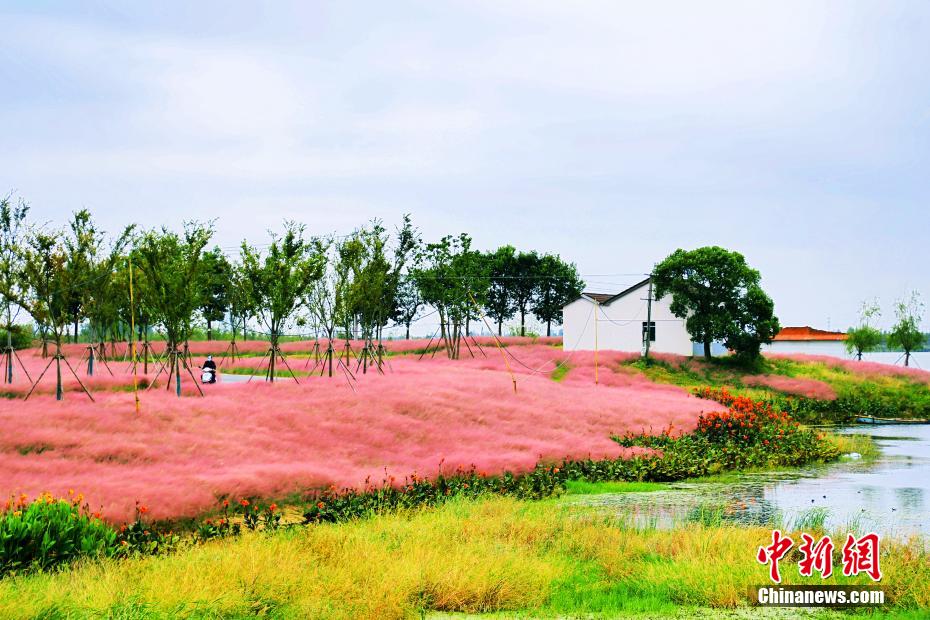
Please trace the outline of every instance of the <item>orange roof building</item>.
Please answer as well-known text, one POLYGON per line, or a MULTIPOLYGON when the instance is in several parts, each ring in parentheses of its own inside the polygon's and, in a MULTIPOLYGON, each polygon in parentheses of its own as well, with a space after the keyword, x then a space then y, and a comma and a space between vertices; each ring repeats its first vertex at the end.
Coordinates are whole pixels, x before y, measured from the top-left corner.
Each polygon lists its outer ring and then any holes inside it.
POLYGON ((849 355, 845 347, 847 337, 845 333, 818 329, 807 326, 791 326, 782 328, 771 343, 762 347, 763 352, 790 354, 803 354, 824 355, 846 359, 849 355))
POLYGON ((847 337, 846 333, 822 330, 813 328, 809 326, 803 326, 801 327, 785 327, 775 336, 773 340, 778 341, 845 341, 847 337))

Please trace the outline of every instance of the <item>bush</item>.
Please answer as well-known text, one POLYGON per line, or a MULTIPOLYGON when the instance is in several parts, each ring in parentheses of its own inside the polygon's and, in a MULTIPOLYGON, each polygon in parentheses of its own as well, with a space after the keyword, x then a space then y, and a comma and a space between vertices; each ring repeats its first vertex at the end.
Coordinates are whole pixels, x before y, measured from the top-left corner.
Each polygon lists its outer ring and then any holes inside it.
MULTIPOLYGON (((18 350, 28 348, 33 344, 32 331, 30 326, 22 325, 13 325, 12 330, 12 344, 13 348, 18 350)), ((0 328, 0 347, 6 347, 8 335, 6 328, 0 328)))
POLYGON ((696 391, 696 395, 720 402, 730 409, 725 412, 716 412, 700 417, 695 433, 673 437, 669 432, 656 436, 630 433, 616 440, 623 445, 653 448, 662 452, 661 458, 643 460, 643 480, 674 480, 690 476, 699 476, 752 467, 796 466, 811 462, 832 460, 838 456, 838 450, 817 432, 803 428, 787 412, 779 411, 769 401, 755 401, 747 397, 736 396, 724 389, 702 388, 696 391))
POLYGON ((9 499, 0 515, 0 575, 32 568, 46 569, 85 556, 112 556, 118 553, 120 546, 117 532, 88 510, 87 506, 81 507, 78 501, 54 499, 49 495, 44 495, 27 504, 24 494, 17 500, 9 499))

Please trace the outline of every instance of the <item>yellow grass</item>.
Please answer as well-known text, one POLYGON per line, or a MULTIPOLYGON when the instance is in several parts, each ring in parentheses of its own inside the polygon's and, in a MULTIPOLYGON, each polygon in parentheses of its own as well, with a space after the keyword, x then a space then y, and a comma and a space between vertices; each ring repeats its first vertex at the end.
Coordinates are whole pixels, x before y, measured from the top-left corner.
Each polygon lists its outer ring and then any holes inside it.
MULTIPOLYGON (((0 618, 67 617, 172 618, 176 617, 229 618, 259 615, 283 618, 404 618, 437 611, 472 613, 517 610, 539 617, 591 612, 613 615, 630 611, 665 612, 678 606, 728 608, 746 604, 749 586, 765 583, 768 570, 754 561, 756 547, 767 542, 771 532, 762 528, 684 526, 676 530, 632 529, 619 519, 610 519, 553 501, 533 503, 498 498, 475 502, 455 502, 440 509, 337 525, 303 528, 272 535, 251 534, 188 549, 170 556, 117 561, 89 562, 58 574, 35 575, 0 581, 0 618)), ((930 604, 930 564, 925 546, 884 543, 883 561, 889 595, 898 606, 927 609, 930 604)), ((783 566, 788 584, 801 582, 794 565, 783 566)))

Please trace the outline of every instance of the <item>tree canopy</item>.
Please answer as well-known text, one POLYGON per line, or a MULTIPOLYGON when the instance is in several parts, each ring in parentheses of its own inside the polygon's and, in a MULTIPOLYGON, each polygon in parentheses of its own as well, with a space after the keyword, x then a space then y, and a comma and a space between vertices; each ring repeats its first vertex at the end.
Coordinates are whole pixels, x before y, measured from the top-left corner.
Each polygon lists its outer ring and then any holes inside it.
POLYGON ((847 352, 854 354, 861 361, 863 353, 876 350, 881 344, 883 339, 881 331, 870 323, 879 318, 881 314, 877 300, 870 301, 866 300, 862 302, 860 309, 860 318, 859 325, 848 330, 845 345, 847 352))
POLYGON ((652 274, 655 299, 672 295, 671 310, 674 315, 685 320, 686 328, 693 340, 703 344, 705 358, 710 359, 712 342, 721 341, 738 355, 748 358, 757 358, 762 344, 770 342, 780 329, 778 320, 774 314, 774 304, 760 286, 761 277, 759 272, 749 267, 741 254, 715 246, 687 251, 679 248, 656 266, 652 274))
POLYGON ((889 346, 901 349, 904 353, 904 365, 908 366, 912 352, 923 347, 926 342, 926 337, 920 328, 924 309, 924 305, 918 292, 914 291, 907 297, 899 300, 895 305, 896 322, 888 335, 888 342, 889 346))

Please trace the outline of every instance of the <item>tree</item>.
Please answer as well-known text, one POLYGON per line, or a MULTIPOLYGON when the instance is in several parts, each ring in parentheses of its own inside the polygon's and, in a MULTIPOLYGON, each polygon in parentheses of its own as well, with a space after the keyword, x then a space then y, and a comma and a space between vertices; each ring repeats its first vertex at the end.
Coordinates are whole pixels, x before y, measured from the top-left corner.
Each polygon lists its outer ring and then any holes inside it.
POLYGON ((360 259, 353 264, 352 291, 352 310, 361 329, 361 337, 365 344, 362 353, 363 357, 362 361, 365 373, 370 358, 373 341, 388 318, 394 301, 395 287, 391 281, 392 267, 387 254, 387 233, 380 221, 374 220, 370 226, 359 231, 359 239, 363 247, 360 259))
POLYGON ((481 253, 471 250, 471 237, 464 233, 457 236, 447 236, 435 243, 427 244, 419 255, 419 265, 412 273, 424 302, 435 307, 439 316, 440 335, 450 359, 458 359, 463 329, 467 321, 475 315, 476 307, 485 303, 490 280, 481 253))
POLYGON ((323 362, 324 369, 328 364, 328 375, 332 378, 335 353, 333 346, 336 328, 340 322, 340 317, 343 311, 344 292, 348 285, 348 278, 347 271, 339 265, 339 242, 334 236, 321 241, 321 249, 326 259, 324 263, 324 271, 322 276, 312 288, 305 300, 316 320, 318 327, 322 329, 327 339, 327 348, 323 362))
POLYGON ((406 329, 405 334, 406 339, 410 340, 410 327, 423 303, 416 283, 410 275, 404 275, 400 280, 396 295, 392 320, 399 325, 404 325, 406 329))
POLYGON ((29 231, 27 219, 29 207, 21 198, 14 206, 9 197, 0 199, 0 298, 6 335, 6 351, 4 357, 4 382, 13 383, 13 338, 14 324, 19 314, 26 293, 25 264, 26 241, 29 231))
POLYGON ((253 305, 257 315, 270 332, 269 366, 267 376, 268 380, 273 382, 275 378, 275 359, 281 354, 278 345, 283 328, 292 317, 312 287, 323 275, 325 257, 322 244, 317 240, 304 238, 304 226, 288 220, 284 225, 284 233, 279 235, 272 233, 272 242, 265 252, 261 253, 243 242, 240 253, 243 277, 252 283, 253 305))
POLYGON ((176 393, 180 398, 181 392, 180 378, 182 365, 187 368, 186 358, 178 348, 189 340, 193 316, 203 302, 202 279, 201 275, 203 251, 213 234, 213 225, 186 221, 182 236, 165 228, 145 232, 137 240, 138 268, 144 277, 140 279, 140 295, 154 318, 163 328, 167 342, 169 383, 173 375, 176 382, 176 393))
POLYGON ((703 343, 705 358, 711 359, 711 343, 721 340, 740 356, 757 357, 761 344, 770 342, 780 327, 774 313, 774 305, 759 285, 761 278, 759 272, 749 267, 741 254, 714 246, 688 251, 678 249, 657 265, 653 272, 654 295, 657 300, 669 294, 673 297, 670 309, 674 315, 685 320, 687 329, 693 340, 703 343))
MULTIPOLYGON (((246 329, 247 319, 255 314, 253 284, 245 273, 241 264, 230 265, 230 274, 226 297, 228 308, 230 326, 232 334, 232 341, 235 342, 237 334, 237 328, 241 328, 243 340, 247 339, 246 329)), ((235 349, 232 356, 236 355, 235 349)))
POLYGON ((743 293, 734 300, 730 327, 724 339, 724 345, 738 356, 749 362, 756 360, 759 356, 762 343, 769 343, 780 330, 780 324, 774 313, 774 302, 762 289, 758 284, 749 284, 743 293))
POLYGON ((551 325, 553 321, 561 322, 563 307, 580 296, 584 287, 584 283, 580 278, 574 264, 565 262, 557 255, 547 254, 541 257, 538 269, 537 288, 533 303, 533 313, 541 321, 546 323, 546 336, 551 336, 551 325))
POLYGON ((87 318, 92 336, 92 343, 88 349, 87 374, 94 375, 95 345, 103 355, 106 335, 109 331, 114 350, 121 307, 124 299, 128 302, 128 289, 122 288, 116 272, 123 261, 123 252, 129 244, 135 225, 127 226, 120 235, 107 244, 105 232, 99 231, 87 211, 79 211, 70 225, 73 237, 65 239, 65 246, 68 250, 68 261, 65 267, 85 283, 80 288, 79 305, 80 313, 87 318))
POLYGON ((229 307, 230 286, 232 275, 232 268, 227 258, 219 247, 214 247, 212 250, 203 254, 200 286, 203 292, 203 300, 199 309, 206 323, 207 333, 207 340, 213 340, 212 326, 213 322, 223 320, 229 307))
POLYGON ((920 323, 923 315, 924 305, 917 290, 912 292, 909 298, 899 300, 895 305, 896 323, 888 335, 888 343, 890 347, 901 349, 904 353, 904 365, 909 367, 909 362, 912 351, 922 348, 925 344, 926 338, 920 329, 920 323))
POLYGON ((845 345, 847 352, 856 355, 857 359, 861 361, 863 353, 876 350, 882 344, 882 334, 879 329, 871 325, 871 321, 880 317, 881 313, 877 300, 870 301, 866 300, 862 302, 860 309, 860 321, 858 326, 848 330, 845 345))
POLYGON ((86 285, 92 280, 94 265, 103 244, 104 234, 96 228, 89 210, 83 209, 74 213, 68 227, 67 234, 62 238, 66 254, 65 268, 69 273, 68 278, 73 282, 84 282, 85 286, 75 286, 64 292, 69 322, 73 323, 73 342, 78 342, 80 322, 86 317, 86 312, 89 301, 89 292, 86 285))
MULTIPOLYGON (((36 381, 36 386, 53 362, 56 366, 56 400, 63 400, 63 392, 61 362, 64 361, 76 379, 78 377, 62 353, 62 338, 67 325, 75 290, 79 290, 84 283, 73 280, 74 272, 67 269, 68 253, 61 240, 61 233, 57 231, 34 231, 29 238, 25 254, 24 275, 27 291, 21 303, 39 324, 44 326, 51 334, 55 345, 55 356, 36 381)), ((82 384, 81 386, 89 398, 94 399, 82 384)), ((35 384, 26 397, 31 395, 35 384)))
MULTIPOLYGON (((387 275, 386 285, 383 290, 382 311, 382 322, 378 329, 379 351, 382 343, 382 327, 387 324, 387 319, 396 320, 402 293, 401 288, 406 280, 409 280, 408 263, 415 256, 420 244, 419 232, 412 224, 410 214, 404 214, 401 225, 396 231, 395 243, 391 268, 387 275)), ((406 320, 407 336, 409 340, 409 328, 420 304, 416 304, 411 315, 406 320)), ((410 304, 414 302, 409 298, 403 301, 410 304)), ((409 305, 405 309, 409 311, 409 305)))
POLYGON ((489 277, 489 285, 485 303, 486 314, 497 323, 498 330, 498 337, 502 335, 502 323, 512 318, 516 312, 516 308, 511 289, 516 273, 516 251, 513 246, 507 245, 500 247, 492 253, 483 254, 483 259, 486 263, 489 277))
POLYGON ((541 258, 534 250, 530 252, 520 252, 515 256, 513 264, 513 272, 509 288, 514 307, 520 316, 520 336, 526 336, 525 319, 530 310, 530 306, 538 290, 541 258))

